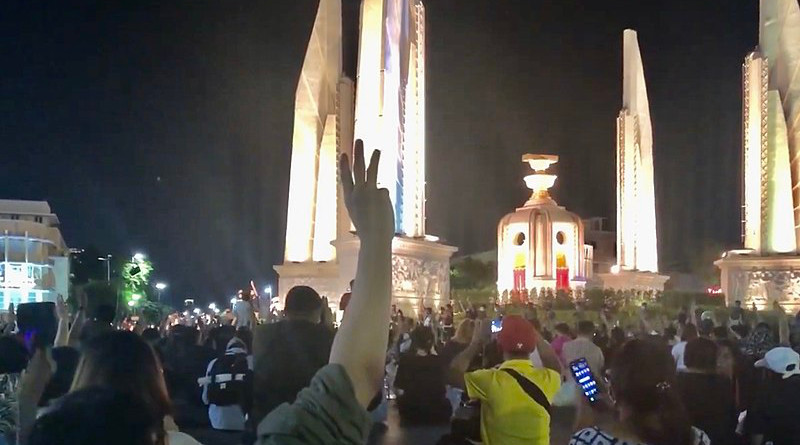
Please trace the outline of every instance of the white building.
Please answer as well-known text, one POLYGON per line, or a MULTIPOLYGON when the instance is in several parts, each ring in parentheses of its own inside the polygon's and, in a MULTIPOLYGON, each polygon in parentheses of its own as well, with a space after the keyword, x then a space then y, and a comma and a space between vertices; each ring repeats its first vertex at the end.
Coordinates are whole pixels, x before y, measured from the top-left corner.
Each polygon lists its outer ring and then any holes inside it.
POLYGON ((591 278, 593 248, 584 243, 584 227, 580 217, 560 206, 549 195, 548 189, 553 186, 557 176, 546 172, 549 166, 558 161, 558 156, 526 154, 521 160, 528 163, 535 172, 525 177, 526 184, 532 191, 532 195, 524 205, 503 217, 498 224, 498 247, 497 258, 498 276, 497 289, 505 301, 512 293, 524 294, 545 289, 566 290, 585 287, 587 279, 591 278))
POLYGON ((18 304, 27 302, 54 301, 59 293, 67 297, 69 288, 69 252, 59 229, 59 220, 45 201, 0 200, 0 309, 5 310, 10 303, 18 304))

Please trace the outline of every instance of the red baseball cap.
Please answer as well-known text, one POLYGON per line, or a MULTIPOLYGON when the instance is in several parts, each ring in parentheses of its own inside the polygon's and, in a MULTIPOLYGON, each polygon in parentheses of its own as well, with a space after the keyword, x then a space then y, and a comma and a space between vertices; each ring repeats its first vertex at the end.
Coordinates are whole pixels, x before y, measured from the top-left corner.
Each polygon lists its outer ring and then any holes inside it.
POLYGON ((535 349, 538 335, 532 324, 518 315, 508 315, 503 318, 502 323, 502 328, 497 337, 497 341, 498 345, 503 352, 512 353, 530 353, 535 349))

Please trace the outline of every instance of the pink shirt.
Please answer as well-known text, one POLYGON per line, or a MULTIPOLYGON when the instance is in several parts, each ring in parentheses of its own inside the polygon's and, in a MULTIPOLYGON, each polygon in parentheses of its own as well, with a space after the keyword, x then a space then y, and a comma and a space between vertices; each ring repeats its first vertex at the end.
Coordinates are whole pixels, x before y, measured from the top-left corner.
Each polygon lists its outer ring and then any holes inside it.
POLYGON ((572 340, 569 336, 557 334, 551 343, 551 346, 561 362, 564 363, 563 350, 563 345, 572 340))

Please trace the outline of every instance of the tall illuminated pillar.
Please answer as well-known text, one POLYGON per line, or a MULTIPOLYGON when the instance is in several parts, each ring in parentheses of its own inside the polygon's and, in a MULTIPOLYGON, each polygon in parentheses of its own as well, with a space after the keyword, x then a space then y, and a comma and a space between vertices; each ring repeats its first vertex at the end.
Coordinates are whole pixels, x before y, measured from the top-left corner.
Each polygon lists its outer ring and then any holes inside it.
POLYGON ((355 124, 355 139, 363 139, 368 159, 372 150, 381 149, 382 155, 378 178, 379 185, 388 189, 395 211, 396 232, 409 237, 421 237, 425 235, 425 161, 425 27, 425 9, 420 0, 363 0, 361 11, 359 55, 357 77, 355 124))
POLYGON ((368 159, 374 149, 382 150, 379 177, 380 186, 388 188, 394 206, 396 235, 392 243, 393 291, 394 301, 407 312, 419 310, 420 305, 437 306, 449 299, 449 258, 458 249, 437 242, 437 238, 425 234, 425 9, 420 0, 362 0, 357 83, 341 76, 341 0, 321 0, 297 88, 284 263, 274 267, 279 276, 278 296, 283 298, 294 285, 312 286, 335 307, 356 273, 356 263, 360 243, 347 214, 337 176, 336 161, 338 154, 351 154, 354 138, 363 139, 368 159))
POLYGON ((653 161, 653 140, 649 106, 642 62, 636 32, 632 30, 625 30, 623 36, 623 55, 624 61, 623 84, 623 107, 617 120, 618 133, 617 144, 617 266, 622 270, 658 272, 657 232, 656 224, 653 161))
POLYGON ((332 243, 338 236, 337 224, 348 224, 338 213, 346 214, 337 197, 337 154, 342 151, 349 152, 352 141, 352 107, 353 87, 351 81, 342 77, 342 47, 341 0, 321 0, 305 57, 296 92, 288 207, 285 252, 285 261, 296 263, 311 261, 333 261, 337 255, 332 243))
POLYGON ((764 308, 777 301, 785 308, 800 309, 800 195, 800 7, 797 0, 760 0, 759 46, 746 56, 743 65, 743 99, 742 238, 743 248, 727 252, 714 264, 719 267, 722 290, 730 303, 737 300, 764 308))

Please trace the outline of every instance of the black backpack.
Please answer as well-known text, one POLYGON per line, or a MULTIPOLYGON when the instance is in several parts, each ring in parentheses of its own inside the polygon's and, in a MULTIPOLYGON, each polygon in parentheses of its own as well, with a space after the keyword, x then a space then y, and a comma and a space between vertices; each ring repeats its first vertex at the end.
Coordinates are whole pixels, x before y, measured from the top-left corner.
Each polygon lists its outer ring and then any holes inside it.
POLYGON ((235 354, 227 354, 217 359, 211 369, 209 376, 211 380, 208 384, 208 397, 209 403, 220 406, 242 405, 252 390, 252 372, 249 368, 246 354, 242 353, 235 354))

